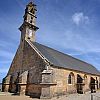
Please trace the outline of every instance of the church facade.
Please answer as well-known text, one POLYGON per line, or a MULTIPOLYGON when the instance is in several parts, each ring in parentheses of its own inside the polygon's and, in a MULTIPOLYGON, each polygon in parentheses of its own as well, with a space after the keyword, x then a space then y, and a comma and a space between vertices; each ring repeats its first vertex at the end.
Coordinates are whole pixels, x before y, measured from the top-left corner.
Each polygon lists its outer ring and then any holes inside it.
POLYGON ((91 90, 92 92, 97 90, 98 89, 99 89, 100 76, 100 72, 93 66, 92 65, 80 60, 68 55, 53 49, 44 45, 40 44, 35 41, 35 32, 39 29, 36 25, 36 10, 37 12, 36 5, 32 2, 30 2, 26 7, 25 12, 24 19, 23 23, 19 29, 21 32, 21 36, 20 43, 14 58, 12 62, 9 70, 6 77, 3 80, 2 86, 2 90, 3 92, 7 92, 16 93, 20 95, 28 95, 33 97, 44 98, 51 98, 55 96, 65 95, 68 93, 78 93, 82 94, 86 92, 91 90))

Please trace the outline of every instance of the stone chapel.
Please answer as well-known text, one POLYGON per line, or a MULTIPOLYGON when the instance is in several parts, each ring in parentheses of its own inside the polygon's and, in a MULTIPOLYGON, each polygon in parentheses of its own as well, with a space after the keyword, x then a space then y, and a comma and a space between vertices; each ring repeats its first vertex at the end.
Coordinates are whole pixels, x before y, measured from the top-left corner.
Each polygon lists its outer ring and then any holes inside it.
POLYGON ((26 6, 25 13, 23 18, 24 18, 23 22, 19 29, 21 32, 21 36, 20 43, 18 47, 17 51, 12 62, 8 72, 6 76, 3 80, 2 85, 2 91, 4 92, 8 92, 15 93, 21 95, 27 95, 32 97, 43 98, 51 98, 56 96, 65 95, 68 93, 78 93, 82 94, 88 91, 92 90, 92 92, 95 91, 100 88, 99 84, 100 80, 100 72, 92 65, 80 60, 68 55, 51 48, 39 43, 35 41, 35 32, 39 29, 36 25, 36 10, 37 12, 36 5, 32 2, 31 2, 27 5, 26 6))

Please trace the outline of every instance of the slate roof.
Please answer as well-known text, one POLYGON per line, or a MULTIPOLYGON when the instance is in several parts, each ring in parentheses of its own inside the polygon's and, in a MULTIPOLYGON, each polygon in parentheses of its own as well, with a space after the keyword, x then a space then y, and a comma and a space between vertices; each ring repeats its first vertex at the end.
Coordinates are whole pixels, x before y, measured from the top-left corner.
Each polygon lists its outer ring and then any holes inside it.
POLYGON ((43 45, 36 42, 33 42, 33 44, 44 56, 45 57, 54 65, 60 67, 64 68, 71 69, 84 72, 92 74, 100 75, 100 72, 93 66, 92 65, 80 60, 68 55, 53 49, 49 47, 43 45))

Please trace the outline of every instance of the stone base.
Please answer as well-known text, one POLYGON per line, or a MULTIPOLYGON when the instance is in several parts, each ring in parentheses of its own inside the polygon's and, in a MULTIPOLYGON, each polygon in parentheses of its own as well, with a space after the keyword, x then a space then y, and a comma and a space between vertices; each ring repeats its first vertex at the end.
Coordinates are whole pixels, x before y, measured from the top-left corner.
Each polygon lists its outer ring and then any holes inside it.
POLYGON ((42 87, 41 91, 41 95, 40 98, 43 99, 51 99, 53 97, 53 93, 51 92, 53 92, 51 87, 56 85, 56 83, 41 83, 42 87))

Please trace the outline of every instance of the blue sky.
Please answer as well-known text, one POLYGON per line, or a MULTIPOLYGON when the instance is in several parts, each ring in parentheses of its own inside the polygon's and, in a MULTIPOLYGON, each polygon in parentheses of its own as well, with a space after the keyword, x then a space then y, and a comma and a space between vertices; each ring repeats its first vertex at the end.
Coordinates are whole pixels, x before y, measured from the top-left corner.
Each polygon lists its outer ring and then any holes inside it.
MULTIPOLYGON (((63 52, 78 58, 92 64, 93 65, 99 70, 100 70, 100 24, 100 0, 34 0, 37 5, 38 10, 37 15, 37 25, 40 29, 36 32, 36 41, 43 44, 56 49, 63 52)), ((31 0, 2 0, 0 3, 0 83, 2 79, 5 75, 6 75, 16 51, 19 44, 20 38, 20 32, 18 29, 21 24, 22 24, 23 20, 24 11, 26 4, 31 0)))

